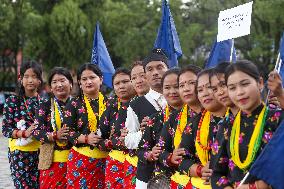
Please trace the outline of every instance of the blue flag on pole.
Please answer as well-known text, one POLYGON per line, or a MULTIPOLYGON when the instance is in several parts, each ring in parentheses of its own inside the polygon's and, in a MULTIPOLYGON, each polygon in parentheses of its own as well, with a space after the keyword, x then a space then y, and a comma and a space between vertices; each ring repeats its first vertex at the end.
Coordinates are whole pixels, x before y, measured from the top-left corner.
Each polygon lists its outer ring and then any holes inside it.
POLYGON ((284 121, 282 121, 275 133, 274 133, 272 138, 269 142, 265 147, 252 166, 250 170, 250 174, 265 182, 273 187, 273 189, 284 189, 284 165, 283 161, 284 151, 284 121))
POLYGON ((163 49, 166 54, 168 58, 168 64, 169 68, 178 66, 178 61, 177 59, 182 56, 182 52, 179 40, 174 22, 173 18, 170 11, 169 5, 168 5, 166 0, 162 0, 162 16, 161 21, 156 40, 154 46, 154 48, 159 48, 163 49))
POLYGON ((282 37, 283 38, 281 38, 279 51, 280 55, 280 61, 279 66, 281 67, 277 68, 277 69, 282 79, 282 86, 284 86, 284 31, 282 37))
POLYGON ((236 61, 236 52, 234 47, 231 46, 233 46, 233 42, 232 39, 228 39, 230 40, 227 40, 219 42, 218 43, 216 39, 211 49, 211 51, 207 62, 205 66, 205 68, 212 68, 219 64, 220 63, 226 61, 226 62, 230 62, 231 53, 232 51, 232 62, 235 63, 236 61), (232 50, 233 47, 233 52, 232 50))
POLYGON ((112 75, 114 74, 115 70, 113 65, 109 54, 102 36, 101 32, 100 31, 99 24, 97 21, 96 28, 94 35, 93 47, 92 52, 91 63, 96 64, 98 65, 101 70, 103 74, 103 83, 107 86, 111 88, 112 88, 112 75))

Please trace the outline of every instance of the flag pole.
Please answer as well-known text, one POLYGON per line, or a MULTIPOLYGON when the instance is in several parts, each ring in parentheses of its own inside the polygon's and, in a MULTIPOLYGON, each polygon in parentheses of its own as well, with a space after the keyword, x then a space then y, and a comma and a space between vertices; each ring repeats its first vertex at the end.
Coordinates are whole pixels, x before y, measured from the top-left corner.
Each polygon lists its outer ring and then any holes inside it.
POLYGON ((243 185, 249 175, 249 172, 247 172, 245 176, 241 181, 238 187, 236 188, 239 189, 241 185, 243 185))
MULTIPOLYGON (((279 51, 278 55, 274 69, 274 71, 279 72, 280 70, 279 71, 280 67, 279 69, 280 66, 279 66, 281 58, 280 60, 280 53, 279 51)), ((267 105, 268 103, 268 99, 271 92, 269 89, 267 96, 266 97, 266 101, 265 101, 267 105)))
POLYGON ((234 39, 232 39, 232 42, 230 54, 230 63, 232 63, 233 56, 234 44, 234 39))

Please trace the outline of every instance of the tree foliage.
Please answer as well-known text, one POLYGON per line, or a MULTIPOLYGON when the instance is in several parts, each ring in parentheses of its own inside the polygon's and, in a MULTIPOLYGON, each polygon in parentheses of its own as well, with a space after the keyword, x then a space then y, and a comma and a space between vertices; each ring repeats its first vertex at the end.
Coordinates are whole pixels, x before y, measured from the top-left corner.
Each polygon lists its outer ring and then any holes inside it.
MULTIPOLYGON (((9 0, 2 0, 0 7, 0 50, 11 49, 15 52, 22 48, 25 56, 40 60, 47 69, 58 65, 75 68, 79 65, 90 60, 93 37, 96 21, 100 22, 102 32, 110 54, 116 67, 121 66, 129 66, 133 60, 142 59, 152 49, 160 22, 161 12, 161 0, 37 0, 17 0, 13 2, 9 0)), ((247 0, 192 0, 188 1, 176 0, 169 0, 170 6, 175 22, 184 54, 180 61, 181 66, 190 63, 202 66, 208 56, 212 44, 217 34, 217 21, 219 11, 248 2, 247 0)), ((284 26, 284 0, 269 1, 265 0, 254 0, 251 34, 247 36, 236 39, 235 44, 240 58, 245 58, 254 61, 259 67, 267 72, 272 69, 278 52, 280 39, 284 26)))

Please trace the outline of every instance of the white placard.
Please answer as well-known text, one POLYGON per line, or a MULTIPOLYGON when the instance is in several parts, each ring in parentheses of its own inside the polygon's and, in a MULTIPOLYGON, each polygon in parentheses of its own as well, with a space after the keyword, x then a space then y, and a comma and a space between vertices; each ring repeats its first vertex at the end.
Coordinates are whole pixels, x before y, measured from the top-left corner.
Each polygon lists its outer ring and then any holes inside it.
POLYGON ((253 2, 249 2, 249 3, 244 4, 233 8, 222 11, 220 11, 218 21, 218 31, 217 40, 218 42, 239 37, 250 34, 251 17, 252 11, 252 6, 253 2))

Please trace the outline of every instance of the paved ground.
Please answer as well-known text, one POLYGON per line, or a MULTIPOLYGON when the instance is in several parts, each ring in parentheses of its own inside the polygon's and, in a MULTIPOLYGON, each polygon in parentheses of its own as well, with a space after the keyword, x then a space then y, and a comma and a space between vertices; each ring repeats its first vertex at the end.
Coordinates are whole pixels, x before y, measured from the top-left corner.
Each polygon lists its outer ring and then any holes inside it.
MULTIPOLYGON (((12 189, 14 188, 12 182, 10 175, 9 162, 8 163, 7 152, 8 151, 7 149, 8 141, 6 137, 5 139, 0 131, 0 189, 12 189)), ((2 119, 0 116, 0 130, 2 130, 2 119)))

